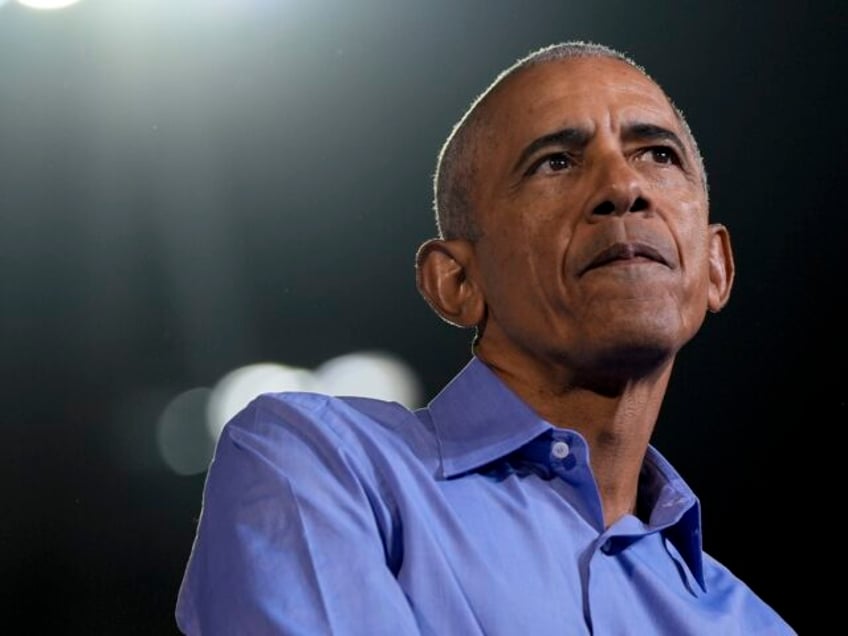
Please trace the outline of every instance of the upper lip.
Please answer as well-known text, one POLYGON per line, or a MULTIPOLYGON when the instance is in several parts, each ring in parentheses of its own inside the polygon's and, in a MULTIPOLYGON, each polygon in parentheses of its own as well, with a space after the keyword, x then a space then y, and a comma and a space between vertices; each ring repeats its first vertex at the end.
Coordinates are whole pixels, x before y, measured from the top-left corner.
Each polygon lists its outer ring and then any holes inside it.
POLYGON ((668 266, 668 262, 658 250, 650 245, 644 243, 634 242, 620 242, 612 245, 602 250, 597 254, 591 260, 581 273, 585 272, 594 268, 600 267, 614 261, 621 260, 628 260, 636 258, 646 258, 661 264, 668 266))

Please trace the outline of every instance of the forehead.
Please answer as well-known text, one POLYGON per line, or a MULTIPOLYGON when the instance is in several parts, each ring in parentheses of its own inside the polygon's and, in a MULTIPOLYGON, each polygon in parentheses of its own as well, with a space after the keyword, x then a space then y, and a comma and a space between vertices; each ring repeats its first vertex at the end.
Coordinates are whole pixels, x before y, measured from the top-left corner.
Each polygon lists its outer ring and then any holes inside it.
POLYGON ((630 122, 651 123, 675 130, 680 130, 680 123, 668 98, 656 83, 639 70, 621 60, 603 57, 582 57, 547 61, 519 70, 492 93, 486 108, 486 118, 502 140, 504 134, 524 140, 529 136, 542 135, 565 126, 577 126, 593 132, 600 126, 609 126, 615 131, 620 124, 630 122))

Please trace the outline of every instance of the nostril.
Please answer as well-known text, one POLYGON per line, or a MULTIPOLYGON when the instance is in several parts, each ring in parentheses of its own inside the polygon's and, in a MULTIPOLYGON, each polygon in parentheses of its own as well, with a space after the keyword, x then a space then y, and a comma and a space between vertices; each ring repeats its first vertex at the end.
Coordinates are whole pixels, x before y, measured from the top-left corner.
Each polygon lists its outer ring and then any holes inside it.
POLYGON ((641 197, 637 197, 629 209, 630 212, 639 212, 644 210, 648 208, 648 203, 645 199, 641 197))
POLYGON ((615 204, 608 200, 601 203, 594 208, 593 213, 595 215, 607 215, 615 213, 615 204))

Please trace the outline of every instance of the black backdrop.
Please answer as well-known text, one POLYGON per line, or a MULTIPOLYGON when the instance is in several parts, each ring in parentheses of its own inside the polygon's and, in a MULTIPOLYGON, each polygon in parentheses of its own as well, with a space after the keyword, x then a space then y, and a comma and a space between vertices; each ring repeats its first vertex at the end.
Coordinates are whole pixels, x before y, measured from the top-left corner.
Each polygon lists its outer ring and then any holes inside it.
POLYGON ((836 447, 845 420, 844 329, 838 318, 845 299, 844 100, 845 12, 834 3, 626 2, 378 1, 228 0, 86 0, 64 11, 40 12, 0 1, 0 382, 2 438, 0 477, 5 511, 0 528, 3 617, 34 633, 171 634, 177 586, 191 545, 204 474, 175 475, 156 453, 156 419, 170 399, 191 387, 208 386, 237 366, 267 359, 310 368, 338 354, 365 349, 390 350, 416 369, 428 398, 468 359, 469 335, 437 320, 414 290, 412 259, 416 245, 433 234, 429 182, 437 149, 466 104, 502 67, 538 46, 566 39, 592 39, 626 51, 649 70, 686 113, 707 160, 714 218, 728 224, 734 236, 738 275, 731 303, 681 355, 654 440, 702 497, 705 545, 805 634, 813 633, 825 608, 813 564, 834 552, 825 502, 836 495, 826 449, 836 447))

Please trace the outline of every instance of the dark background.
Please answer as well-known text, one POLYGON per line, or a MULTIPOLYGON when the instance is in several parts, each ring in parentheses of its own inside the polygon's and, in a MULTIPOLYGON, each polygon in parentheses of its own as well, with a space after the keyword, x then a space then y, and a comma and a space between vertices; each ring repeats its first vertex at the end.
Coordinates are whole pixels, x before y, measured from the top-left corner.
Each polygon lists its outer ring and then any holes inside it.
POLYGON ((567 39, 595 40, 623 50, 647 68, 685 112, 706 157, 714 218, 728 225, 734 237, 738 274, 732 302, 681 355, 654 441, 701 496, 705 546, 806 635, 812 633, 824 613, 813 563, 837 557, 826 503, 836 495, 825 452, 839 444, 846 409, 843 385, 846 222, 844 104, 845 13, 835 3, 623 2, 200 0, 86 0, 64 11, 40 12, 0 0, 0 435, 2 616, 25 633, 172 634, 176 593, 195 530, 204 473, 177 474, 157 451, 156 426, 167 404, 188 389, 211 386, 229 370, 263 360, 310 368, 346 352, 374 349, 392 352, 416 370, 427 399, 467 361, 470 335, 437 320, 413 288, 413 253, 433 232, 429 182, 438 148, 465 106, 504 66, 538 46, 567 39))

